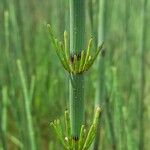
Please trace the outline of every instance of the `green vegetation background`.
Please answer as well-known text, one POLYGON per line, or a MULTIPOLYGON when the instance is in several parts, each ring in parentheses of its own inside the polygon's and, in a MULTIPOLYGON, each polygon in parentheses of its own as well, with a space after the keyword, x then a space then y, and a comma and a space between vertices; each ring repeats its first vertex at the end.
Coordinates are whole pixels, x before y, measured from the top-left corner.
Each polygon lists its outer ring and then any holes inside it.
MULTIPOLYGON (((0 150, 15 150, 19 149, 30 150, 30 134, 28 131, 28 123, 25 104, 27 100, 30 106, 29 108, 32 115, 31 120, 33 127, 36 149, 42 150, 46 149, 55 150, 61 148, 50 126, 50 122, 57 118, 62 118, 63 123, 63 111, 68 108, 68 75, 59 62, 53 47, 50 42, 46 26, 50 22, 57 36, 62 40, 64 30, 69 31, 69 0, 46 0, 42 1, 38 0, 0 0, 0 130, 0 150), (25 88, 20 76, 20 71, 16 63, 19 58, 25 79, 25 88)), ((150 85, 149 70, 150 64, 149 60, 150 54, 149 50, 150 48, 150 32, 149 28, 150 24, 150 16, 149 12, 150 6, 150 1, 148 0, 145 8, 143 6, 143 0, 105 0, 106 4, 104 9, 105 13, 104 19, 105 23, 104 31, 105 33, 105 43, 106 53, 105 57, 104 82, 103 84, 105 97, 101 104, 103 111, 103 115, 101 123, 101 130, 100 147, 104 150, 113 149, 114 142, 118 150, 139 150, 139 144, 141 128, 141 120, 144 128, 143 132, 144 150, 148 150, 150 146, 150 131, 149 127, 150 121, 150 93, 149 95, 150 85), (141 103, 145 105, 141 115, 141 103), (142 17, 143 11, 145 12, 142 17)), ((98 60, 92 69, 86 73, 86 87, 85 91, 86 117, 87 127, 90 123, 94 108, 98 78, 102 78, 100 73, 99 75, 98 60)), ((92 0, 93 12, 89 11, 88 0, 86 6, 86 40, 90 38, 92 33, 90 15, 95 19, 98 14, 96 0, 92 0)))

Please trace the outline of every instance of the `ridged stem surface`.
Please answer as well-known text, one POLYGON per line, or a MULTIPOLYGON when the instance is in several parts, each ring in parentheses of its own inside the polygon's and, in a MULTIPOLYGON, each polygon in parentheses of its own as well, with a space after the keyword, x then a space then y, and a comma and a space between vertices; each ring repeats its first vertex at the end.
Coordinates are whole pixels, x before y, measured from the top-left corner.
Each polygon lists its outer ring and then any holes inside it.
MULTIPOLYGON (((72 138, 74 138, 76 140, 78 140, 80 132, 81 125, 83 124, 84 120, 84 78, 83 74, 78 74, 74 75, 71 75, 72 80, 70 83, 70 106, 71 124, 72 138)), ((84 46, 85 25, 85 0, 70 0, 70 57, 74 54, 80 54, 81 50, 83 50, 84 46)))

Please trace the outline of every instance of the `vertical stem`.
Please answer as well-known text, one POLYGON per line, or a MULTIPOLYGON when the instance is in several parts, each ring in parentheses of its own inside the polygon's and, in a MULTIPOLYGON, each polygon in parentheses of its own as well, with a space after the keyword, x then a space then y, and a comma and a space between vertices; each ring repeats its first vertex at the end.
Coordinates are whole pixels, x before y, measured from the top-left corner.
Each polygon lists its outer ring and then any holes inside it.
POLYGON ((91 26, 92 34, 92 35, 94 39, 94 46, 96 49, 98 45, 99 47, 98 42, 98 28, 99 22, 98 24, 99 18, 98 19, 99 15, 99 4, 100 0, 88 0, 88 4, 89 16, 91 26))
POLYGON ((2 134, 1 132, 2 136, 1 134, 2 138, 2 142, 3 148, 5 150, 7 149, 7 108, 8 100, 7 91, 7 87, 3 87, 2 90, 2 110, 1 115, 2 113, 1 123, 2 121, 1 126, 1 128, 2 132, 1 130, 2 134))
MULTIPOLYGON (((70 106, 71 124, 72 138, 76 140, 78 140, 80 132, 81 125, 83 124, 84 120, 84 76, 81 74, 77 74, 75 75, 71 75, 72 81, 71 83, 70 81, 70 106)), ((81 50, 84 48, 84 44, 85 26, 85 0, 70 0, 70 52, 74 54, 80 54, 81 50)))
MULTIPOLYGON (((95 101, 95 105, 96 107, 103 103, 102 101, 103 99, 103 95, 102 97, 104 90, 103 92, 104 88, 104 73, 105 69, 104 64, 104 58, 102 58, 99 62, 98 69, 98 73, 100 77, 98 80, 100 80, 97 83, 96 97, 95 101)), ((100 4, 99 13, 99 25, 98 34, 99 32, 98 39, 98 45, 102 43, 104 41, 105 35, 105 19, 106 15, 105 13, 106 9, 105 11, 106 7, 106 2, 105 0, 101 0, 99 6, 100 4)))
MULTIPOLYGON (((2 141, 3 148, 4 150, 7 149, 7 134, 6 136, 7 132, 7 105, 8 101, 7 92, 7 87, 3 87, 2 90, 2 109, 1 107, 2 111, 0 113, 1 113, 1 117, 0 122, 1 120, 0 128, 0 132, 1 136, 0 137, 2 141)), ((8 63, 9 53, 9 15, 8 11, 4 11, 4 19, 5 35, 5 47, 6 59, 7 63, 8 63)), ((8 68, 8 64, 7 65, 8 68)), ((8 70, 9 72, 9 69, 8 70)))
POLYGON ((114 118, 114 126, 115 126, 114 130, 115 130, 113 139, 112 139, 114 143, 112 144, 114 144, 113 149, 115 150, 117 149, 122 150, 125 148, 122 148, 126 145, 122 143, 124 142, 122 137, 123 133, 124 125, 123 127, 122 120, 122 105, 123 105, 119 95, 120 92, 118 86, 117 75, 117 71, 116 67, 113 67, 112 70, 113 79, 112 94, 112 99, 114 102, 114 114, 113 112, 114 118))
POLYGON ((35 150, 36 148, 36 144, 35 142, 34 131, 33 127, 32 118, 30 104, 30 97, 27 87, 24 74, 23 71, 20 60, 18 60, 17 63, 19 71, 20 78, 22 86, 24 96, 25 104, 25 111, 27 119, 27 124, 29 136, 30 148, 31 150, 35 150))
POLYGON ((84 47, 85 28, 85 0, 70 0, 70 51, 73 52, 80 52, 84 47))
MULTIPOLYGON (((95 103, 95 107, 99 106, 104 104, 104 83, 105 73, 104 75, 105 69, 105 59, 103 56, 100 61, 99 59, 98 70, 99 77, 98 79, 96 91, 95 103)), ((102 42, 104 41, 105 35, 105 27, 106 19, 105 21, 106 13, 106 1, 104 0, 100 0, 99 5, 99 20, 98 37, 98 45, 102 42)), ((98 125, 97 132, 93 147, 93 150, 97 150, 99 149, 100 135, 100 125, 98 125)))
POLYGON ((140 91, 140 100, 139 104, 140 108, 140 117, 139 122, 140 120, 139 125, 139 150, 145 149, 144 148, 144 99, 145 83, 145 67, 144 63, 145 55, 145 50, 146 46, 145 48, 146 43, 145 45, 146 37, 146 20, 147 22, 146 18, 147 20, 146 16, 146 12, 147 0, 143 0, 142 18, 142 27, 141 42, 141 75, 140 88, 141 86, 140 91))

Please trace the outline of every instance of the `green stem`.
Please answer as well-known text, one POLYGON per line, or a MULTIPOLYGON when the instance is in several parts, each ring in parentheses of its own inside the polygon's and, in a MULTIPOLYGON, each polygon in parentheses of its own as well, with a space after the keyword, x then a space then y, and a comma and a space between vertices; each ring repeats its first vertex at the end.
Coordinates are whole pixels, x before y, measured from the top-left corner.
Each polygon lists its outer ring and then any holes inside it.
POLYGON ((139 150, 145 149, 144 148, 144 99, 145 95, 144 97, 145 87, 145 66, 144 62, 145 58, 146 43, 145 45, 146 39, 146 31, 147 33, 146 25, 147 21, 146 12, 147 12, 146 8, 147 4, 147 0, 144 0, 143 2, 142 17, 142 27, 141 42, 141 75, 140 88, 141 86, 140 91, 140 100, 139 104, 140 108, 139 129, 139 150))
POLYGON ((2 140, 1 138, 3 147, 4 150, 7 149, 7 112, 8 98, 7 91, 7 87, 3 87, 2 90, 2 108, 1 115, 2 113, 1 119, 1 123, 2 121, 0 129, 1 131, 0 130, 1 134, 1 136, 2 140))
MULTIPOLYGON (((98 76, 99 76, 96 87, 96 92, 95 103, 95 107, 97 107, 101 105, 101 106, 105 104, 104 103, 105 95, 104 97, 105 91, 105 86, 104 88, 105 82, 105 57, 103 57, 99 60, 98 69, 98 76)), ((105 33, 106 19, 106 5, 107 1, 103 0, 101 0, 99 4, 99 20, 98 37, 98 41, 97 43, 98 45, 104 41, 105 37, 105 33)), ((93 150, 98 150, 100 146, 100 126, 99 124, 97 128, 97 133, 95 139, 93 147, 93 150)), ((100 122, 98 123, 100 124, 100 122)))
MULTIPOLYGON (((96 99, 95 100, 95 107, 102 105, 103 102, 101 101, 104 100, 103 94, 104 92, 104 80, 105 74, 104 76, 105 68, 105 59, 103 56, 100 61, 99 59, 98 72, 98 73, 100 77, 98 80, 100 80, 97 83, 96 99)), ((98 45, 104 41, 105 37, 105 27, 106 17, 105 19, 106 15, 105 13, 106 9, 105 11, 106 7, 106 2, 105 0, 101 0, 100 4, 98 5, 100 5, 99 20, 99 25, 98 34, 99 32, 98 39, 98 45)))
POLYGON ((74 75, 73 78, 73 83, 71 84, 70 93, 70 107, 71 123, 71 129, 73 138, 78 139, 80 134, 80 130, 84 120, 84 86, 83 88, 84 80, 83 75, 74 75))
POLYGON ((85 0, 70 0, 70 51, 73 52, 80 52, 83 48, 84 50, 84 46, 85 24, 85 0))
POLYGON ((27 125, 29 136, 30 148, 31 150, 35 150, 36 148, 36 146, 34 134, 33 123, 31 111, 30 104, 30 95, 28 91, 26 82, 24 74, 20 60, 18 60, 17 63, 18 68, 21 82, 24 96, 25 104, 25 111, 27 119, 27 125))
MULTIPOLYGON (((72 138, 76 140, 78 140, 80 134, 80 130, 82 125, 84 121, 84 76, 81 74, 71 75, 72 81, 70 84, 70 104, 71 126, 72 138)), ((70 0, 70 52, 74 54, 80 54, 81 51, 84 47, 84 43, 85 25, 85 0, 70 0)))

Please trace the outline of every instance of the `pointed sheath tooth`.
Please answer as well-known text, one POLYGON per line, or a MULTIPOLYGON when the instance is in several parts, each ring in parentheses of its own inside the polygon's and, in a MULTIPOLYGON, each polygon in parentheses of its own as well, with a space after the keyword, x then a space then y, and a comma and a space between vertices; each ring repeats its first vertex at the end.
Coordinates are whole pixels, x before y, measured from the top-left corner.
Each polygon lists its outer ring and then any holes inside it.
POLYGON ((65 56, 64 47, 62 42, 58 42, 58 51, 59 49, 58 53, 59 53, 61 59, 60 60, 64 68, 69 72, 70 72, 69 62, 68 61, 65 56))
POLYGON ((74 60, 73 65, 74 63, 74 69, 76 75, 77 72, 77 65, 78 67, 77 62, 77 55, 74 55, 74 60))
POLYGON ((60 52, 59 43, 57 39, 54 39, 56 44, 55 43, 56 47, 56 52, 58 56, 58 52, 60 56, 59 50, 60 52))
POLYGON ((81 56, 81 51, 77 56, 77 62, 76 67, 76 71, 79 75, 80 72, 79 70, 80 66, 81 56))
POLYGON ((73 65, 72 63, 69 63, 69 67, 70 73, 73 73, 74 72, 73 65))
POLYGON ((64 46, 62 42, 60 41, 59 43, 60 49, 63 53, 64 51, 64 46))
POLYGON ((61 51, 63 56, 64 61, 67 68, 67 70, 70 74, 70 70, 69 61, 68 57, 66 57, 66 53, 64 49, 64 46, 62 42, 60 42, 61 51))
POLYGON ((98 48, 96 53, 95 54, 93 58, 93 60, 94 62, 97 57, 99 53, 102 49, 104 44, 104 41, 98 48))
POLYGON ((50 36, 50 38, 52 42, 55 47, 56 49, 57 47, 57 45, 55 40, 55 36, 54 35, 51 27, 50 24, 47 24, 47 26, 50 36))
POLYGON ((62 144, 65 149, 68 149, 67 146, 64 141, 63 137, 60 132, 56 125, 53 124, 53 128, 61 144, 62 144))
POLYGON ((96 53, 94 57, 96 59, 99 53, 102 49, 104 44, 104 42, 102 42, 102 43, 98 48, 96 53))
POLYGON ((59 53, 57 53, 59 59, 65 70, 66 69, 69 73, 70 71, 70 66, 69 68, 67 63, 66 65, 66 63, 59 53))
POLYGON ((91 143, 91 141, 94 139, 95 127, 93 123, 90 128, 87 136, 82 150, 87 150, 89 147, 91 143))
POLYGON ((69 73, 70 71, 70 67, 68 62, 66 58, 65 56, 64 58, 65 55, 63 51, 64 47, 63 49, 63 45, 62 42, 60 42, 55 38, 52 30, 50 25, 48 23, 47 27, 50 34, 50 38, 52 42, 55 47, 55 48, 57 55, 63 66, 69 73))
POLYGON ((83 49, 81 52, 81 56, 79 68, 79 74, 81 72, 84 64, 85 56, 85 51, 83 49))
POLYGON ((78 150, 82 150, 84 142, 85 136, 85 126, 83 125, 82 124, 81 128, 79 140, 78 150))
POLYGON ((99 107, 97 107, 96 110, 94 117, 93 124, 97 125, 98 124, 101 111, 101 108, 99 107))
POLYGON ((71 72, 69 60, 68 55, 68 49, 69 51, 67 44, 67 33, 65 30, 64 35, 64 46, 62 42, 60 42, 61 49, 63 54, 64 59, 67 66, 67 68, 69 71, 68 70, 69 74, 71 72))
POLYGON ((47 24, 47 27, 51 37, 54 37, 53 34, 50 24, 47 24))
POLYGON ((92 57, 91 58, 91 59, 88 63, 85 70, 87 70, 92 66, 98 55, 101 50, 102 50, 104 43, 102 43, 97 50, 94 56, 92 57))
POLYGON ((62 56, 64 60, 66 63, 67 65, 67 61, 65 55, 64 47, 62 42, 59 42, 58 44, 59 52, 62 56))
POLYGON ((64 47, 65 51, 65 56, 68 61, 68 54, 69 50, 68 45, 68 35, 66 31, 64 31, 64 45, 65 49, 64 47))
POLYGON ((99 121, 99 117, 101 112, 101 108, 99 107, 97 107, 96 110, 94 117, 93 122, 89 130, 86 140, 84 145, 83 150, 87 150, 90 146, 95 136, 97 127, 99 121))
POLYGON ((91 56, 91 59, 88 63, 85 68, 85 71, 89 70, 89 68, 93 65, 94 61, 94 60, 91 56))
POLYGON ((92 37, 89 41, 87 50, 85 59, 83 67, 83 71, 85 67, 88 62, 88 58, 90 54, 90 52, 92 45, 92 40, 93 42, 92 37))

